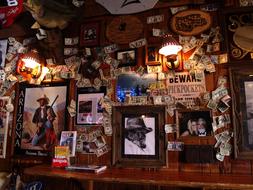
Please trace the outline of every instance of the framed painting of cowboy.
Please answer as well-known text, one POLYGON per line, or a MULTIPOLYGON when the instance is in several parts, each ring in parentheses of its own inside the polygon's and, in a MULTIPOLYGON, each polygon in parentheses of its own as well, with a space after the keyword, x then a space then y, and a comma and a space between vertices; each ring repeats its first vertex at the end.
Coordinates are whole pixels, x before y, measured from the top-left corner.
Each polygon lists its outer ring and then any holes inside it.
POLYGON ((165 106, 149 105, 141 106, 131 105, 126 106, 114 106, 113 109, 113 152, 113 164, 116 166, 122 167, 126 166, 131 167, 131 166, 138 167, 159 167, 163 166, 166 162, 165 146, 166 138, 163 127, 165 123, 165 106))
POLYGON ((60 83, 48 84, 37 86, 29 84, 23 83, 19 83, 19 91, 16 98, 16 103, 17 111, 16 109, 15 138, 15 154, 29 155, 36 156, 47 156, 51 153, 54 148, 54 146, 59 144, 59 138, 61 133, 64 129, 65 124, 67 99, 68 91, 68 87, 67 83, 60 83))

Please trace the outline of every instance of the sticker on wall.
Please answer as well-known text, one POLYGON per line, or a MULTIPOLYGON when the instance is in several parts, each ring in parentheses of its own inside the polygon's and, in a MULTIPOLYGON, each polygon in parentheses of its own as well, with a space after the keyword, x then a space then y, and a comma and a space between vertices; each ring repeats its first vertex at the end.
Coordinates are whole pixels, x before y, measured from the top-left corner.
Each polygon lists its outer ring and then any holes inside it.
POLYGON ((100 4, 106 8, 111 14, 128 14, 141 12, 150 9, 152 9, 158 1, 159 0, 116 0, 118 1, 112 0, 96 0, 96 2, 100 4))
POLYGON ((199 10, 185 10, 187 11, 182 11, 173 16, 171 20, 171 29, 178 34, 188 36, 198 35, 199 34, 210 28, 212 21, 210 14, 206 12, 199 10))

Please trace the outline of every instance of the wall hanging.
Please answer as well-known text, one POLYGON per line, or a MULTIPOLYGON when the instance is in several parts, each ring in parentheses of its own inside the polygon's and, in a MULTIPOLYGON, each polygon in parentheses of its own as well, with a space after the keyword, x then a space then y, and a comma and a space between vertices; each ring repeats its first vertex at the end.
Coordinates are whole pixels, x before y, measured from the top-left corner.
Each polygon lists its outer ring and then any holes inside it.
POLYGON ((150 9, 152 9, 158 1, 159 0, 116 0, 118 1, 110 0, 96 0, 96 2, 100 4, 106 8, 111 14, 128 14, 141 12, 150 9))
POLYGON ((129 16, 120 16, 115 18, 107 25, 106 32, 106 36, 108 39, 110 41, 117 44, 126 44, 138 39, 142 35, 143 31, 143 26, 142 22, 136 17, 127 15, 129 16))

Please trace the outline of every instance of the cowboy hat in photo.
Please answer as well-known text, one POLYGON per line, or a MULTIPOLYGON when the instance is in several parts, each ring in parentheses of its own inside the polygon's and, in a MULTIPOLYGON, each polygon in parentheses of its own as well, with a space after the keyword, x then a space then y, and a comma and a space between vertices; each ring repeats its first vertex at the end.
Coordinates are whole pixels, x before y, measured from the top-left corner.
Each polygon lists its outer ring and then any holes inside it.
POLYGON ((49 99, 45 94, 43 95, 39 98, 38 97, 37 102, 39 102, 41 100, 45 100, 46 104, 50 103, 49 102, 49 99))

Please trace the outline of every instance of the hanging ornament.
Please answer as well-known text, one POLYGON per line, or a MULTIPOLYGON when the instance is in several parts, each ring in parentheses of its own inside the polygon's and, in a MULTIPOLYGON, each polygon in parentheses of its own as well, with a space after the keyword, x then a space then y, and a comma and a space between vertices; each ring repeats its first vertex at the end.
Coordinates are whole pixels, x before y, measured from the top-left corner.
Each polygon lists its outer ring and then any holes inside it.
POLYGON ((158 1, 159 0, 116 0, 118 1, 112 0, 96 0, 96 2, 100 4, 106 8, 111 14, 127 14, 136 13, 148 10, 153 8, 158 1))

